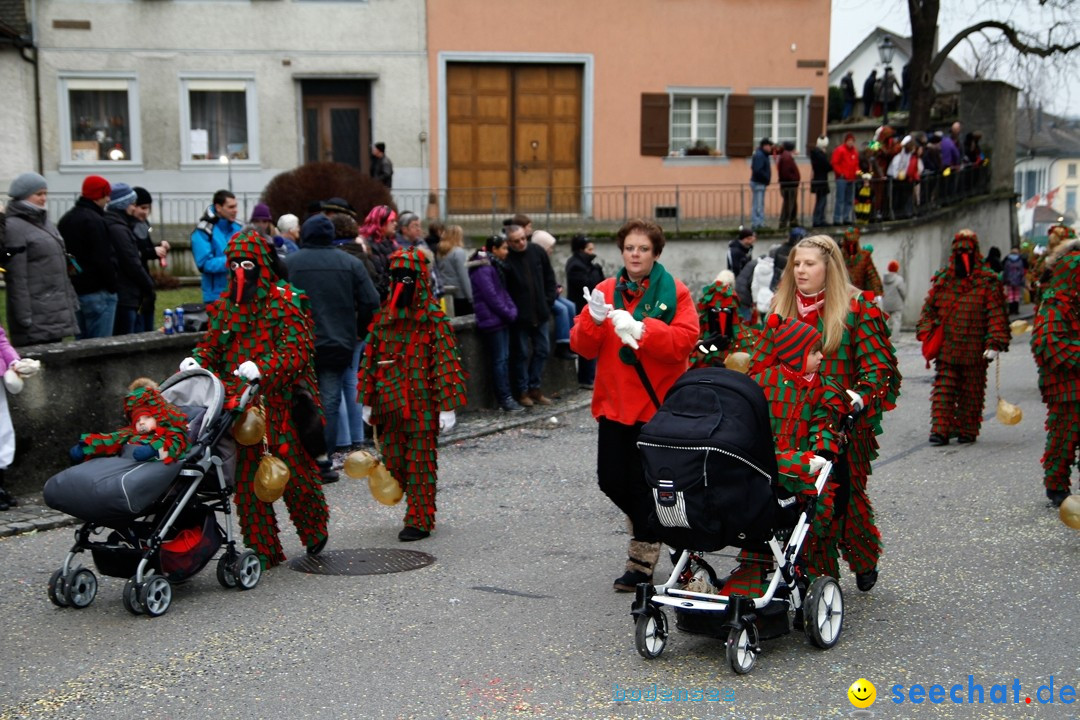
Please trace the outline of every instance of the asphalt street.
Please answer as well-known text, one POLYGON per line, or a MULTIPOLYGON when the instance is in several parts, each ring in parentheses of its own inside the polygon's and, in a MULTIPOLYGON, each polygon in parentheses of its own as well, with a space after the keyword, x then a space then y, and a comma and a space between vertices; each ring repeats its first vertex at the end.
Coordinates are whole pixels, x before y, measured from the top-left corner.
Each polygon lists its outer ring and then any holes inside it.
MULTIPOLYGON (((71 527, 0 539, 0 719, 205 718, 791 718, 846 717, 853 713, 846 689, 861 677, 877 686, 873 717, 1078 718, 1080 705, 1061 704, 1063 686, 1080 686, 1080 657, 1075 636, 1080 533, 1063 525, 1044 499, 1039 461, 1045 436, 1033 362, 1025 335, 1002 357, 1002 394, 1024 410, 1023 422, 1010 427, 988 419, 976 445, 928 446, 930 374, 910 337, 901 346, 903 393, 898 408, 889 415, 870 489, 886 544, 879 585, 866 595, 857 591, 850 574, 841 579, 846 606, 843 636, 835 649, 818 651, 799 633, 766 642, 752 674, 737 677, 728 667, 721 641, 674 631, 663 656, 647 662, 634 649, 629 595, 613 593, 611 582, 622 570, 627 538, 621 516, 595 486, 595 424, 586 409, 551 418, 535 410, 536 424, 445 447, 441 450, 438 528, 431 538, 406 547, 435 555, 435 563, 416 571, 368 576, 316 576, 276 567, 250 592, 225 591, 216 582, 212 567, 176 589, 171 610, 161 618, 133 617, 121 605, 122 580, 104 577, 96 601, 85 610, 56 609, 46 597, 46 583, 71 543, 71 527), (654 688, 659 691, 717 690, 723 702, 619 700, 654 688), (914 704, 907 695, 915 684, 944 686, 944 702, 914 704), (969 683, 984 687, 984 704, 969 704, 969 683), (1054 704, 1041 704, 1037 689, 1053 682, 1054 704), (1006 685, 1006 703, 993 704, 995 684, 1006 685)), ((396 547, 403 508, 377 505, 363 482, 345 480, 327 488, 332 514, 329 550, 396 547)), ((282 534, 290 557, 303 553, 281 505, 282 534)), ((991 370, 987 413, 992 414, 996 397, 991 370)))

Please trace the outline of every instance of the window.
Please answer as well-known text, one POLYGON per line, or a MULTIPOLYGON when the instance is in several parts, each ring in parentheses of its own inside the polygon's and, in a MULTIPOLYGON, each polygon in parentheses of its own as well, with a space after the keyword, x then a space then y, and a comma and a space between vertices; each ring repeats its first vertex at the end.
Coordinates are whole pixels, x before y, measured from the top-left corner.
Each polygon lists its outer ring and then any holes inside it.
POLYGON ((60 75, 61 152, 61 166, 70 165, 137 163, 141 160, 139 144, 139 118, 137 104, 137 85, 134 76, 106 76, 60 75))
POLYGON ((1077 187, 1070 187, 1066 189, 1065 204, 1065 212, 1075 214, 1077 209, 1077 187))
POLYGON ((241 162, 258 160, 255 104, 254 79, 245 78, 189 77, 182 79, 182 134, 181 143, 184 162, 219 162, 222 157, 241 162))
POLYGON ((721 120, 723 101, 722 97, 700 97, 676 96, 672 98, 670 130, 670 152, 678 154, 693 155, 702 155, 715 154, 718 149, 722 148, 721 135, 721 120))
POLYGON ((792 97, 760 98, 755 99, 754 112, 754 137, 759 139, 767 137, 776 142, 791 141, 795 143, 796 148, 801 148, 804 144, 801 137, 803 102, 802 98, 792 97))
POLYGON ((1072 179, 1077 177, 1077 163, 1069 163, 1067 166, 1067 178, 1072 179))

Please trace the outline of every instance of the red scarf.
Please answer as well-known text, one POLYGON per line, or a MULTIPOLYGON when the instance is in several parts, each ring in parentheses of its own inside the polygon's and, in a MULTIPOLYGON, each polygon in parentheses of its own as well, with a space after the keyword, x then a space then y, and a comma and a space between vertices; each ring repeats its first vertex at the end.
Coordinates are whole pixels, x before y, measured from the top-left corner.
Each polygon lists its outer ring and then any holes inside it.
POLYGON ((797 307, 796 307, 800 320, 811 325, 815 325, 825 302, 825 289, 813 295, 808 296, 796 290, 797 307))

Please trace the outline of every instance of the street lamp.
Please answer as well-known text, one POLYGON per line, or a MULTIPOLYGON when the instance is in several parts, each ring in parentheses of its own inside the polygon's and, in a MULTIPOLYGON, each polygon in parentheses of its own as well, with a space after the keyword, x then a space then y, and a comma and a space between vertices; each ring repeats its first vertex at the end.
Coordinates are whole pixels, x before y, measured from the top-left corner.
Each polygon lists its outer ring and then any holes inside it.
POLYGON ((223 154, 218 157, 220 162, 227 165, 228 173, 228 189, 230 193, 233 191, 233 187, 231 169, 231 158, 227 154, 223 154))
POLYGON ((883 126, 888 124, 888 118, 889 104, 887 97, 892 91, 892 85, 894 82, 891 69, 891 64, 896 48, 890 36, 884 35, 878 45, 879 56, 885 68, 882 80, 882 96, 881 96, 883 116, 883 126))

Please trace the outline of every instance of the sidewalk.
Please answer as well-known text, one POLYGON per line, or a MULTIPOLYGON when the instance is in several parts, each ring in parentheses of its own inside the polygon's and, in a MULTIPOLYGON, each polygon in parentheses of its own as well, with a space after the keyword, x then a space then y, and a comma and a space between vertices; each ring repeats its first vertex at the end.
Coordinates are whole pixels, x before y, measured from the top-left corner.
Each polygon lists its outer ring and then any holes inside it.
MULTIPOLYGON (((475 438, 534 423, 549 422, 549 418, 590 406, 591 392, 574 389, 552 398, 554 402, 550 407, 537 407, 522 413, 510 414, 497 410, 481 410, 465 412, 458 415, 458 422, 452 431, 440 436, 440 444, 444 445, 475 438)), ((0 537, 46 530, 79 524, 76 518, 49 508, 44 504, 41 492, 30 495, 19 496, 19 506, 0 513, 0 537)))

